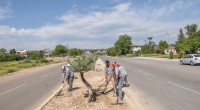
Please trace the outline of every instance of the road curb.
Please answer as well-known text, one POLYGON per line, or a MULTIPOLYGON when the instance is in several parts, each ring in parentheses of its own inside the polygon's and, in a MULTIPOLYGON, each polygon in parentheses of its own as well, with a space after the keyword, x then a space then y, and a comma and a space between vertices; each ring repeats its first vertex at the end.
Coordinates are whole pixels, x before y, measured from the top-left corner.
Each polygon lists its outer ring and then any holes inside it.
POLYGON ((62 87, 63 88, 65 84, 61 84, 58 88, 53 91, 52 94, 49 95, 46 99, 41 102, 43 103, 39 103, 41 104, 36 108, 33 110, 42 110, 43 109, 45 105, 47 105, 50 100, 51 102, 51 100, 55 95, 59 95, 62 91, 62 87))

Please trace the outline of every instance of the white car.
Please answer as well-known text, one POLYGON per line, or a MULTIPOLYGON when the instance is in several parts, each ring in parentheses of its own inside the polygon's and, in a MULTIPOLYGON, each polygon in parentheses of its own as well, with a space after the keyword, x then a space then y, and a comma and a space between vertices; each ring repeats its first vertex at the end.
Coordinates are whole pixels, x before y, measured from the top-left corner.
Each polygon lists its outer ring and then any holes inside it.
POLYGON ((185 55, 182 59, 181 57, 180 62, 181 65, 185 64, 189 64, 193 66, 194 65, 200 64, 200 54, 187 54, 189 55, 185 55))

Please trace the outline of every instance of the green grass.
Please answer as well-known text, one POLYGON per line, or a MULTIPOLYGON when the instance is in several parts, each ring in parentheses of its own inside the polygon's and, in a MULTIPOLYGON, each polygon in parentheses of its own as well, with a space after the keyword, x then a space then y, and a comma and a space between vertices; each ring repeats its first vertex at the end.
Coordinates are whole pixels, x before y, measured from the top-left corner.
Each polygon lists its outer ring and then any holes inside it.
POLYGON ((5 62, 0 62, 0 76, 3 75, 14 72, 18 71, 22 69, 34 67, 39 66, 50 64, 49 62, 37 61, 29 60, 25 60, 23 61, 19 61, 5 62))

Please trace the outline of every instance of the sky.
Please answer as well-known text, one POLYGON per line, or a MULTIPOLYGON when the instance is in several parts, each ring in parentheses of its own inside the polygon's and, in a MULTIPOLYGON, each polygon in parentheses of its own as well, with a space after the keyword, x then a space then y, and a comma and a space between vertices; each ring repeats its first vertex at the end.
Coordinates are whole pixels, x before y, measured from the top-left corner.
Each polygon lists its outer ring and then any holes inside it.
POLYGON ((158 44, 160 40, 164 40, 171 44, 175 42, 180 28, 184 29, 185 26, 194 23, 200 26, 200 0, 0 0, 0 48, 22 50, 24 49, 31 50, 54 49, 56 45, 61 44, 72 48, 91 49, 112 47, 120 35, 128 34, 132 39, 132 43, 135 45, 144 45, 145 41, 148 37, 153 36, 153 41, 158 44))

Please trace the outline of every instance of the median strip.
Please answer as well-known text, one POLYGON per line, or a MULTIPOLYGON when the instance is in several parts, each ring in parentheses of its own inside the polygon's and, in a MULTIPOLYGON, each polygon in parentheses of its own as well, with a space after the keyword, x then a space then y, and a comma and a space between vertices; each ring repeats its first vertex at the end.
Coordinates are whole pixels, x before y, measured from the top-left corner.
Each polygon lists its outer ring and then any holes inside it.
POLYGON ((56 95, 60 94, 62 90, 62 88, 63 88, 65 84, 61 84, 57 89, 52 92, 53 93, 49 95, 36 109, 33 110, 42 110, 45 105, 48 104, 49 100, 50 102, 52 98, 56 95))

